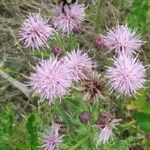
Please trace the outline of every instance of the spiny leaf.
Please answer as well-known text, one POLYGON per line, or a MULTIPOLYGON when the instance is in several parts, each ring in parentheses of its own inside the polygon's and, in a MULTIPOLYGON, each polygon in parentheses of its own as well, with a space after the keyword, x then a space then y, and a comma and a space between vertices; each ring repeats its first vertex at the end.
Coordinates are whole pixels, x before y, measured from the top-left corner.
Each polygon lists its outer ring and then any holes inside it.
POLYGON ((35 116, 33 113, 28 119, 26 126, 27 130, 29 137, 28 135, 28 140, 30 144, 31 150, 37 150, 38 148, 37 149, 38 144, 37 131, 37 126, 35 124, 35 116))

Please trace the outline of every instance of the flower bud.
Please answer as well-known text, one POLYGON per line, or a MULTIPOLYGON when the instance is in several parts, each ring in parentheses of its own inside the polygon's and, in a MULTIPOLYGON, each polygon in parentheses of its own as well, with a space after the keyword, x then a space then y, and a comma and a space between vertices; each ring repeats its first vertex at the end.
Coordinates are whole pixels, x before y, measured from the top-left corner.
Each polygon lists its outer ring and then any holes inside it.
POLYGON ((53 47, 52 49, 52 53, 53 53, 55 57, 60 57, 58 58, 62 57, 63 53, 62 54, 63 50, 59 47, 53 47))
POLYGON ((82 112, 81 114, 80 112, 79 118, 81 123, 86 124, 90 121, 90 113, 88 112, 82 112))
POLYGON ((100 37, 96 37, 94 41, 94 46, 96 49, 105 48, 106 47, 105 42, 102 36, 98 36, 100 37))

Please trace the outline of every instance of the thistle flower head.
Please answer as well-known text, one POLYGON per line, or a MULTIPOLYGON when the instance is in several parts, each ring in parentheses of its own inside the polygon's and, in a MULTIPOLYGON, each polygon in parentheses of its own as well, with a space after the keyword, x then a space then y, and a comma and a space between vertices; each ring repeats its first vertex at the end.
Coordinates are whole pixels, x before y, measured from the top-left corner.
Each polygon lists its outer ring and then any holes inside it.
POLYGON ((34 51, 34 49, 38 49, 42 47, 48 47, 47 43, 49 38, 51 38, 50 39, 54 37, 54 30, 49 24, 48 26, 48 21, 43 19, 40 15, 39 13, 32 13, 34 14, 29 14, 28 17, 23 23, 20 29, 19 36, 19 41, 22 41, 26 47, 32 48, 34 51))
POLYGON ((106 76, 108 79, 112 89, 116 90, 119 94, 123 95, 128 96, 135 94, 141 88, 142 88, 145 82, 145 78, 146 70, 140 61, 139 61, 135 58, 125 55, 121 54, 123 55, 119 55, 114 61, 114 66, 110 67, 108 67, 108 69, 106 73, 106 76))
POLYGON ((53 124, 52 127, 51 131, 46 134, 43 134, 41 138, 42 143, 41 147, 45 150, 56 150, 62 142, 62 137, 60 137, 58 132, 60 127, 59 125, 55 124, 53 124))
POLYGON ((94 101, 97 97, 102 95, 104 91, 105 87, 104 89, 104 81, 102 79, 101 75, 96 72, 92 72, 90 73, 89 73, 86 79, 81 82, 81 85, 80 90, 84 92, 84 100, 86 101, 93 102, 93 99, 94 101))
POLYGON ((114 135, 112 129, 115 128, 116 125, 118 125, 118 122, 122 120, 118 119, 113 119, 110 123, 103 128, 101 130, 99 137, 98 143, 105 144, 106 144, 111 137, 112 139, 114 135))
POLYGON ((35 72, 31 74, 30 78, 30 85, 33 90, 36 93, 42 97, 48 99, 50 103, 54 101, 52 100, 57 97, 61 98, 61 97, 67 93, 72 81, 72 79, 70 76, 69 71, 68 69, 64 67, 62 60, 59 60, 51 58, 50 59, 41 61, 38 65, 34 68, 35 72))
POLYGON ((81 51, 78 49, 77 51, 75 50, 69 53, 68 54, 65 58, 64 63, 66 66, 70 71, 72 78, 76 81, 81 80, 86 78, 88 72, 92 71, 92 70, 94 66, 93 64, 94 64, 92 60, 88 55, 88 54, 82 51, 81 51))
POLYGON ((86 13, 85 15, 85 9, 86 9, 84 4, 80 4, 74 3, 76 4, 72 4, 68 7, 70 7, 70 12, 67 13, 71 14, 69 15, 73 17, 71 18, 73 18, 77 21, 75 22, 79 22, 77 23, 80 24, 85 20, 86 13))
POLYGON ((136 30, 131 30, 133 29, 128 28, 127 24, 125 25, 117 25, 117 26, 113 28, 108 30, 107 34, 104 37, 106 44, 106 45, 109 49, 111 51, 115 52, 117 54, 121 52, 121 53, 128 54, 128 55, 135 54, 144 42, 141 39, 140 35, 136 35, 136 30))
POLYGON ((98 143, 99 144, 106 144, 110 138, 113 138, 113 131, 112 131, 115 126, 118 125, 119 121, 121 121, 121 119, 115 119, 113 115, 107 112, 101 112, 99 118, 98 118, 96 127, 100 128, 101 131, 100 132, 98 143))
POLYGON ((53 23, 55 28, 62 31, 63 33, 67 33, 68 35, 74 31, 75 30, 79 29, 79 28, 81 24, 84 20, 85 16, 85 7, 84 5, 80 5, 76 3, 74 4, 72 4, 68 6, 66 4, 64 7, 64 12, 62 12, 62 5, 58 6, 55 6, 54 9, 55 14, 56 12, 56 16, 53 20, 53 23))

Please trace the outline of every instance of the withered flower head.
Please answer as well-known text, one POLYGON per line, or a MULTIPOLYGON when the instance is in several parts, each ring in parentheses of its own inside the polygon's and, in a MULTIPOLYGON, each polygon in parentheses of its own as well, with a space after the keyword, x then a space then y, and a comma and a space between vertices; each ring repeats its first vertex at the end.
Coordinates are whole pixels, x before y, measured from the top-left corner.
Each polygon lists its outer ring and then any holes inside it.
POLYGON ((103 129, 107 124, 111 123, 114 118, 112 115, 112 114, 105 112, 101 112, 98 119, 97 120, 96 124, 98 128, 99 128, 103 129))
POLYGON ((103 92, 104 94, 104 88, 105 90, 104 85, 105 87, 104 82, 101 76, 101 75, 96 72, 92 72, 92 73, 88 75, 86 79, 81 82, 81 85, 80 90, 84 92, 84 100, 93 103, 95 99, 99 96, 100 97, 102 97, 103 92))
POLYGON ((100 115, 98 121, 97 119, 97 123, 96 127, 100 128, 100 132, 98 142, 98 144, 105 144, 110 140, 108 139, 113 139, 114 135, 113 130, 114 127, 115 129, 116 125, 118 125, 121 120, 122 119, 115 119, 111 114, 106 112, 102 112, 100 115))

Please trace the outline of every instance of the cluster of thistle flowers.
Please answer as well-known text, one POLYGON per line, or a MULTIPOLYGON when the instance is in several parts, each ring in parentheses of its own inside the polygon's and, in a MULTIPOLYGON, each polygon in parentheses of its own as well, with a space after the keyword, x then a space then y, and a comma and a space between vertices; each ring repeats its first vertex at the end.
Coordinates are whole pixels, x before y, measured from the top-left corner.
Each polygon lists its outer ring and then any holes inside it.
MULTIPOLYGON (((51 57, 47 60, 42 60, 34 67, 34 71, 29 78, 31 87, 33 91, 44 99, 48 99, 50 104, 57 98, 63 99, 61 98, 70 91, 71 85, 75 82, 83 81, 81 90, 86 91, 85 95, 85 99, 89 100, 94 97, 101 94, 101 76, 95 71, 96 65, 88 55, 87 53, 82 51, 78 48, 77 50, 74 50, 65 56, 58 59, 58 57, 51 57)), ((100 43, 106 46, 109 50, 109 52, 113 52, 116 54, 114 60, 113 58, 114 65, 107 68, 106 73, 106 77, 111 90, 115 90, 119 95, 123 95, 128 96, 136 94, 138 90, 144 86, 146 70, 140 61, 134 56, 138 51, 143 43, 140 36, 136 35, 136 31, 128 28, 127 25, 118 25, 113 28, 108 30, 105 36, 102 36, 100 43)), ((38 49, 45 47, 48 47, 48 40, 55 38, 55 31, 58 30, 62 31, 62 33, 68 35, 74 31, 79 29, 85 17, 85 9, 84 5, 80 5, 76 3, 69 6, 64 6, 65 13, 62 13, 62 6, 55 6, 54 11, 56 15, 52 20, 54 28, 49 24, 48 25, 48 20, 43 19, 40 15, 40 13, 36 14, 30 14, 23 24, 20 31, 19 36, 19 40, 22 41, 27 48, 38 49)), ((58 133, 59 127, 55 128, 53 125, 51 132, 43 136, 43 148, 45 149, 52 150, 56 149, 61 141, 62 141, 58 133)), ((115 126, 120 120, 116 119, 112 119, 105 127, 100 127, 101 130, 99 138, 99 142, 105 144, 113 134, 112 130, 115 126)))
POLYGON ((46 47, 48 47, 48 43, 47 45, 49 39, 53 39, 55 35, 55 30, 60 30, 63 34, 67 34, 69 37, 69 34, 75 31, 80 30, 80 27, 85 17, 85 6, 82 4, 74 3, 76 4, 65 5, 64 7, 64 11, 65 13, 62 12, 62 9, 63 5, 61 4, 58 6, 54 6, 53 9, 54 14, 55 14, 50 25, 48 22, 49 21, 43 18, 42 17, 40 13, 33 13, 29 14, 27 18, 22 25, 19 35, 19 41, 23 42, 26 48, 38 49, 46 47), (51 27, 54 26, 54 28, 51 27))
POLYGON ((107 34, 103 37, 107 48, 109 49, 109 52, 113 52, 115 55, 115 57, 113 61, 114 62, 113 66, 108 67, 106 73, 106 77, 108 78, 108 82, 111 86, 111 90, 115 90, 119 95, 128 96, 132 96, 139 92, 138 91, 138 90, 144 87, 145 82, 146 70, 142 63, 138 60, 137 55, 138 57, 137 52, 138 53, 140 48, 144 42, 142 40, 140 35, 136 35, 136 30, 131 30, 127 25, 117 25, 117 26, 113 28, 108 30, 107 34))
MULTIPOLYGON (((117 95, 122 96, 133 96, 139 92, 137 91, 144 87, 146 74, 146 70, 142 63, 142 62, 139 61, 137 57, 137 52, 138 54, 140 47, 145 43, 143 42, 140 35, 136 35, 136 30, 134 30, 130 29, 127 25, 121 25, 117 24, 117 26, 112 28, 113 29, 108 29, 108 30, 105 36, 101 36, 100 38, 97 38, 97 45, 104 47, 104 46, 110 50, 107 52, 113 52, 113 54, 115 54, 113 61, 113 66, 111 66, 107 67, 106 74, 105 76, 108 80, 108 84, 110 87, 110 91, 116 91, 117 95)), ((113 138, 113 134, 112 129, 117 125, 119 121, 122 121, 119 119, 112 119, 105 127, 101 127, 101 132, 99 138, 99 142, 103 143, 104 144, 108 142, 109 138, 113 138)))
MULTIPOLYGON (((55 57, 51 57, 46 60, 41 60, 34 68, 33 66, 34 71, 29 78, 29 84, 32 90, 41 97, 48 100, 50 104, 53 103, 56 98, 60 98, 60 101, 63 96, 69 92, 72 83, 86 78, 86 72, 91 71, 94 66, 91 58, 87 54, 82 51, 78 49, 73 51, 69 53, 64 57, 58 58, 58 54, 60 49, 55 47, 54 52, 55 57)), ((48 41, 55 38, 55 31, 60 30, 64 34, 68 35, 73 32, 80 29, 81 24, 84 20, 85 16, 85 6, 81 4, 81 5, 77 3, 64 6, 65 13, 62 12, 62 5, 58 6, 54 6, 54 10, 55 16, 52 20, 52 26, 47 20, 42 17, 40 13, 31 13, 23 23, 20 30, 19 35, 19 40, 23 43, 26 48, 31 48, 32 50, 39 49, 46 47, 49 47, 48 41)), ((44 134, 41 139, 42 139, 42 147, 46 150, 53 150, 57 149, 62 140, 58 133, 59 129, 59 125, 53 124, 52 129, 48 134, 44 134)))
MULTIPOLYGON (((82 80, 86 78, 86 74, 92 70, 94 66, 92 60, 87 54, 80 50, 75 50, 70 53, 67 53, 67 56, 58 59, 61 49, 55 48, 51 51, 53 51, 55 57, 51 57, 47 60, 42 60, 38 63, 36 67, 32 68, 36 71, 30 75, 30 85, 33 91, 42 97, 42 99, 48 99, 51 104, 58 96, 61 100, 62 95, 63 96, 68 92, 72 82, 82 80)), ((54 28, 48 23, 48 20, 43 19, 39 13, 35 14, 35 13, 30 14, 25 20, 22 25, 19 34, 19 40, 23 43, 26 48, 30 48, 34 50, 39 49, 44 47, 48 47, 48 40, 55 38, 55 33, 57 30, 61 30, 63 34, 68 35, 78 28, 84 20, 85 16, 85 7, 83 4, 73 3, 75 4, 65 5, 64 8, 64 12, 62 12, 62 3, 58 6, 54 6, 53 10, 56 15, 52 20, 52 24, 54 28)))
POLYGON ((91 72, 94 66, 92 59, 88 56, 88 54, 78 49, 69 53, 65 56, 58 59, 57 57, 51 57, 47 60, 43 60, 39 62, 35 68, 34 67, 35 72, 31 74, 30 78, 29 76, 30 81, 30 85, 33 91, 43 98, 44 99, 48 99, 48 100, 50 104, 54 102, 56 98, 62 99, 62 97, 70 91, 71 86, 74 82, 78 82, 79 80, 83 80, 86 78, 86 74, 88 74, 88 72, 91 72))

